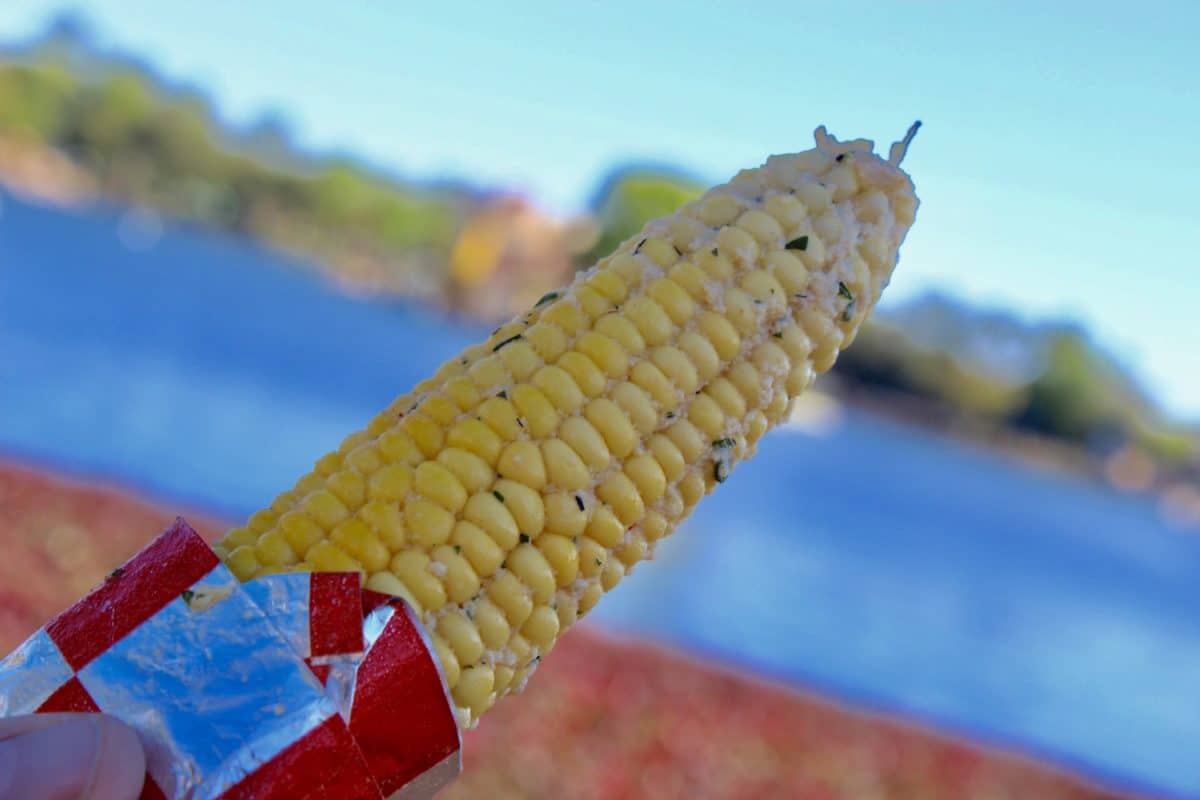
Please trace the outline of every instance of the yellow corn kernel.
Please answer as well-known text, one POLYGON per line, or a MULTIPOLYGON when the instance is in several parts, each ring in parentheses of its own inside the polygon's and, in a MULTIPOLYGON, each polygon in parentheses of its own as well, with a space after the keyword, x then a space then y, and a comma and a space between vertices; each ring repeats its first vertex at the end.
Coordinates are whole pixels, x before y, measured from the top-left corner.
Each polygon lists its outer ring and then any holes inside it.
POLYGON ((248 545, 243 545, 233 549, 226 558, 226 565, 238 579, 244 581, 254 577, 260 567, 254 548, 248 545))
POLYGON ((543 363, 534 350, 529 344, 523 341, 517 341, 499 350, 498 354, 511 376, 518 381, 527 380, 543 363))
POLYGON ((459 611, 450 611, 439 618, 436 628, 437 632, 451 648, 460 664, 475 664, 483 654, 484 647, 476 626, 459 611))
POLYGON ((416 412, 407 416, 400 422, 399 427, 402 431, 408 434, 426 459, 435 457, 443 442, 444 436, 442 427, 432 418, 420 412, 416 412))
POLYGON ((711 440, 705 437, 704 433, 694 425, 686 420, 677 420, 665 430, 666 435, 679 450, 687 463, 695 463, 707 450, 711 440))
POLYGON ((740 266, 746 267, 753 266, 759 255, 759 246, 755 239, 747 232, 737 227, 723 227, 717 235, 717 244, 719 252, 727 256, 740 266))
POLYGON ((600 293, 588 286, 583 286, 575 290, 575 297, 580 309, 592 319, 599 317, 613 308, 613 303, 600 293))
POLYGON ((462 603, 474 596, 480 590, 480 579, 462 553, 462 546, 441 545, 432 551, 433 561, 439 563, 445 568, 441 577, 451 602, 462 603))
POLYGON ((559 587, 564 587, 570 585, 578 575, 579 567, 579 554, 577 548, 570 538, 555 534, 544 534, 536 540, 536 546, 550 566, 559 587))
POLYGON ((473 717, 479 716, 490 704, 494 687, 494 674, 491 666, 476 664, 462 671, 458 682, 451 693, 457 703, 470 709, 473 717))
POLYGON ((543 650, 551 645, 559 632, 559 619, 554 609, 547 605, 538 605, 521 629, 521 634, 535 646, 543 650))
POLYGON ((645 349, 645 342, 634 324, 618 313, 614 312, 601 317, 594 325, 593 330, 618 344, 626 353, 637 354, 645 349))
POLYGON ((470 522, 460 521, 456 525, 451 537, 451 544, 460 548, 462 553, 467 559, 477 575, 483 578, 491 576, 502 564, 506 553, 497 542, 480 527, 470 522))
POLYGON ((706 488, 705 479, 699 474, 695 472, 689 472, 679 483, 679 491, 686 507, 690 509, 696 505, 706 492, 706 488))
POLYGON ((588 536, 606 548, 614 547, 621 539, 626 528, 617 517, 612 510, 604 506, 599 506, 591 510, 591 517, 588 523, 586 531, 588 536))
POLYGON ((349 516, 349 511, 341 501, 330 491, 323 489, 319 489, 308 495, 301 503, 301 509, 305 512, 326 530, 330 530, 349 516))
MULTIPOLYGON (((497 574, 487 588, 488 595, 493 602, 504 611, 511 626, 520 627, 532 612, 533 604, 531 597, 531 590, 514 574, 506 570, 497 574)), ((516 651, 515 645, 509 645, 516 651)))
POLYGON ((558 619, 560 632, 565 630, 577 621, 579 616, 578 607, 578 602, 572 595, 560 592, 560 596, 556 596, 555 604, 552 605, 556 612, 558 619))
POLYGON ((726 418, 719 405, 708 395, 703 393, 696 396, 689 407, 688 420, 713 440, 721 437, 725 428, 726 418))
POLYGON ((627 374, 629 367, 628 355, 615 340, 594 331, 590 331, 583 334, 575 344, 577 351, 585 355, 595 363, 598 368, 611 378, 621 379, 627 374))
POLYGON ((633 383, 623 382, 614 387, 610 394, 611 398, 621 409, 632 424, 639 437, 644 437, 654 430, 657 426, 659 418, 654 402, 648 393, 633 383))
POLYGON ((262 533, 271 530, 277 519, 277 514, 269 509, 263 509, 253 514, 249 519, 246 526, 257 533, 262 533))
POLYGON ((480 637, 486 648, 493 650, 499 650, 507 644, 511 634, 511 628, 503 610, 489 599, 483 598, 476 602, 474 608, 474 621, 479 631, 480 637))
POLYGON ((507 399, 497 396, 493 396, 482 402, 477 410, 478 417, 491 428, 502 441, 512 441, 519 438, 523 430, 523 423, 519 421, 519 414, 515 406, 507 399))
POLYGON ((647 545, 645 539, 641 536, 631 536, 624 545, 616 550, 615 554, 625 566, 627 570, 632 570, 633 567, 645 559, 648 551, 647 545))
POLYGON ((515 672, 511 667, 503 666, 493 666, 494 676, 494 692, 501 694, 506 693, 513 682, 515 672))
POLYGON ((646 454, 633 456, 626 464, 624 472, 633 483, 646 506, 652 504, 662 497, 666 488, 666 477, 662 469, 653 456, 646 454))
POLYGON ((490 465, 495 465, 505 441, 494 431, 480 420, 476 419, 467 419, 456 424, 448 433, 447 442, 449 446, 459 448, 474 454, 490 465))
POLYGON ((562 356, 557 363, 574 381, 584 394, 589 397, 599 396, 604 390, 608 379, 592 359, 580 352, 572 350, 562 356))
POLYGON ((591 474, 581 458, 570 445, 559 439, 551 439, 541 443, 541 460, 545 466, 545 479, 551 484, 559 488, 569 490, 579 490, 588 487, 591 481, 591 474))
POLYGON ((704 301, 708 295, 707 283, 709 279, 707 274, 693 263, 687 262, 681 262, 672 267, 668 276, 670 280, 682 288, 696 301, 704 301))
POLYGON ((369 475, 384 465, 384 460, 380 453, 379 448, 373 443, 368 443, 359 446, 346 456, 344 462, 348 466, 354 468, 364 475, 369 475))
POLYGON ((569 344, 567 337, 563 330, 556 325, 540 322, 528 328, 524 335, 539 357, 543 362, 552 363, 565 352, 569 344))
POLYGON ((745 416, 746 410, 745 402, 741 394, 731 381, 723 377, 715 379, 703 392, 716 401, 727 418, 741 419, 745 416))
POLYGON ((405 527, 412 541, 424 547, 432 547, 448 540, 456 520, 454 514, 437 504, 423 498, 417 498, 405 504, 405 527))
POLYGON ((571 447, 586 465, 593 470, 603 469, 611 462, 612 456, 601 434, 589 420, 583 417, 574 417, 565 421, 558 432, 559 438, 571 447))
POLYGON ((585 409, 584 414, 587 419, 601 435, 609 451, 619 459, 628 456, 637 445, 637 434, 625 413, 613 401, 606 398, 599 398, 590 402, 585 409))
POLYGON ((579 574, 586 578, 593 578, 599 575, 608 556, 608 550, 603 546, 588 536, 580 536, 577 541, 579 574))
POLYGON ((647 441, 647 448, 663 472, 667 480, 673 482, 681 476, 686 467, 686 463, 682 454, 679 449, 666 435, 656 434, 647 441))
POLYGON ((449 689, 453 690, 459 681, 461 674, 461 668, 457 658, 448 644, 435 632, 429 635, 436 655, 441 665, 446 684, 449 689))
MULTIPOLYGON (((653 542, 660 539, 669 533, 671 527, 666 517, 653 511, 647 513, 640 527, 647 542, 653 542)), ((682 514, 683 510, 681 501, 678 510, 671 514, 672 517, 676 517, 682 514)))
POLYGON ((581 494, 566 492, 558 492, 545 497, 545 531, 571 537, 577 536, 584 532, 587 522, 586 504, 581 494))
POLYGON ((497 492, 490 491, 473 495, 468 501, 463 511, 464 520, 474 523, 488 534, 505 553, 516 545, 520 531, 515 519, 504 503, 503 496, 497 492))
POLYGON ((501 477, 517 481, 535 490, 540 490, 547 482, 547 466, 544 462, 542 452, 536 443, 520 440, 509 443, 502 452, 497 467, 497 472, 501 477))
POLYGON ((418 466, 414 474, 414 488, 423 496, 450 512, 456 513, 464 506, 468 496, 467 491, 451 471, 436 461, 427 461, 418 466))
POLYGON ((532 590, 534 603, 547 603, 553 594, 556 584, 552 568, 540 551, 531 544, 519 544, 509 555, 505 563, 506 569, 532 590))
POLYGON ((407 536, 402 513, 396 504, 378 500, 372 500, 367 503, 358 511, 356 516, 364 522, 375 534, 383 544, 392 552, 398 551, 407 544, 407 536))
POLYGON ((628 293, 628 288, 620 276, 612 271, 598 271, 587 280, 585 285, 599 292, 616 304, 624 301, 628 293))
POLYGON ((652 347, 661 345, 669 341, 675 327, 670 318, 660 305, 653 299, 643 294, 633 298, 623 307, 622 312, 636 327, 647 345, 652 347))
POLYGON ((721 362, 718 354, 706 337, 694 331, 688 331, 679 338, 678 347, 684 352, 695 369, 700 381, 705 383, 711 380, 719 373, 721 362))
POLYGON ((611 591, 625 575, 625 567, 619 559, 615 558, 610 558, 606 562, 601 574, 600 584, 605 591, 611 591))
POLYGON ((529 384, 518 384, 511 393, 514 405, 520 413, 523 425, 531 435, 538 438, 551 436, 558 427, 560 416, 557 410, 547 397, 535 387, 529 384))
MULTIPOLYGON (((282 515, 279 522, 279 527, 292 550, 298 554, 304 554, 315 544, 325 538, 327 534, 324 529, 305 513, 294 510, 282 515)), ((230 550, 239 545, 230 541, 230 550)))
POLYGON ((351 556, 369 572, 374 572, 384 569, 388 564, 392 554, 388 549, 363 521, 355 518, 351 518, 342 523, 331 532, 330 539, 342 550, 351 556))
POLYGON ((572 377, 562 367, 555 365, 542 367, 532 378, 532 382, 545 396, 559 412, 566 414, 574 413, 584 404, 585 400, 583 393, 572 377))
POLYGON ((680 398, 675 386, 671 384, 666 375, 657 367, 649 361, 641 361, 634 366, 630 374, 630 381, 647 392, 662 411, 674 411, 679 404, 680 398))
POLYGON ((495 472, 488 463, 474 453, 457 447, 449 447, 441 452, 438 457, 438 461, 450 471, 468 493, 473 493, 481 491, 489 487, 496 477, 495 472))
POLYGON ((697 319, 697 329, 705 336, 721 362, 727 362, 734 358, 740 350, 741 340, 735 328, 725 317, 715 312, 705 312, 697 319))
POLYGON ((505 479, 496 481, 492 493, 503 498, 503 504, 511 514, 520 532, 535 538, 543 530, 545 522, 544 507, 541 495, 536 491, 521 483, 505 479))
POLYGON ((430 560, 422 551, 407 550, 395 555, 390 562, 389 569, 401 580, 418 602, 421 608, 428 610, 438 609, 445 605, 447 599, 443 583, 429 570, 430 560))
POLYGON ((696 391, 699 380, 694 366, 683 351, 675 347, 663 346, 654 350, 651 354, 651 362, 665 374, 678 391, 686 395, 690 395, 696 391))
POLYGON ((753 365, 747 362, 739 362, 726 373, 730 382, 734 384, 742 395, 748 406, 758 406, 763 390, 761 377, 753 365))
POLYGON ((223 538, 222 543, 228 551, 244 545, 253 546, 261 534, 245 526, 237 528, 234 528, 223 538))
POLYGON ((551 304, 543 313, 542 318, 544 322, 552 324, 560 328, 569 336, 573 336, 586 329, 590 322, 586 315, 576 306, 572 303, 559 301, 551 304))
POLYGON ((762 245, 776 247, 783 237, 783 232, 777 220, 764 210, 753 209, 743 213, 737 221, 738 228, 746 231, 762 245))
POLYGON ((336 496, 349 508, 356 508, 362 505, 365 499, 366 488, 364 478, 356 471, 351 469, 337 472, 327 477, 326 484, 332 493, 336 496))
POLYGON ((468 411, 474 408, 482 398, 479 390, 469 378, 461 376, 448 381, 444 390, 447 398, 451 400, 461 411, 468 411))
POLYGON ((413 469, 406 464, 402 463, 392 463, 372 473, 367 482, 368 496, 372 499, 387 501, 395 503, 404 500, 412 487, 413 469))
POLYGON ((713 227, 719 227, 730 223, 737 219, 741 211, 741 205, 731 196, 727 194, 712 193, 701 202, 696 215, 705 223, 713 227))
POLYGON ((311 548, 305 556, 305 560, 317 571, 342 571, 346 572, 357 571, 361 570, 361 564, 342 550, 331 541, 326 540, 318 543, 311 548))
POLYGON ((603 595, 604 590, 601 583, 597 582, 588 585, 581 594, 578 606, 578 611, 580 616, 584 616, 593 609, 603 595))
POLYGON ((692 317, 696 310, 695 304, 686 291, 673 281, 668 278, 662 278, 652 283, 647 290, 647 295, 657 302, 675 324, 682 325, 692 317))
POLYGON ((635 484, 622 472, 617 472, 608 476, 596 489, 597 496, 612 509, 622 524, 626 526, 634 524, 645 512, 644 504, 635 484))

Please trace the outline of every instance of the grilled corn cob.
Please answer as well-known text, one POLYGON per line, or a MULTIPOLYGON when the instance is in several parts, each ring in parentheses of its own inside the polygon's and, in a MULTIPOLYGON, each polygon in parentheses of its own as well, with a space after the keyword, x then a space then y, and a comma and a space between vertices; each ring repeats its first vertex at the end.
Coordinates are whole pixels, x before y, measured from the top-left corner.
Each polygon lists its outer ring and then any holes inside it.
POLYGON ((596 604, 740 462, 752 454, 762 434, 786 417, 791 402, 850 343, 890 276, 918 203, 910 179, 898 166, 916 125, 884 160, 865 139, 841 143, 818 128, 814 150, 772 158, 653 223, 562 291, 548 294, 528 313, 498 328, 486 342, 464 351, 353 434, 271 505, 228 533, 218 548, 241 580, 280 570, 362 570, 369 588, 402 596, 423 614, 463 726, 469 726, 502 695, 519 689, 561 633, 596 604))

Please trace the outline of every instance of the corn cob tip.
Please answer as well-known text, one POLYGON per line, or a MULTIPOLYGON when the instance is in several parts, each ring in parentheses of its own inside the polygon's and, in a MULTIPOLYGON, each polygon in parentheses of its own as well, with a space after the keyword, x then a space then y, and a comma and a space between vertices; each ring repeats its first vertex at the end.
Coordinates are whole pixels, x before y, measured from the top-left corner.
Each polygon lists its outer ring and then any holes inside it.
MULTIPOLYGON (((826 126, 822 125, 814 131, 814 138, 818 149, 838 154, 846 152, 874 152, 874 141, 865 139, 858 139, 845 142, 841 142, 834 136, 828 133, 826 126)), ((889 152, 888 163, 898 167, 906 154, 909 146, 923 123, 918 119, 909 128, 901 140, 891 145, 889 152)))
POLYGON ((895 166, 899 166, 907 152, 908 148, 922 124, 921 120, 916 120, 909 128, 903 138, 891 146, 888 161, 895 166))

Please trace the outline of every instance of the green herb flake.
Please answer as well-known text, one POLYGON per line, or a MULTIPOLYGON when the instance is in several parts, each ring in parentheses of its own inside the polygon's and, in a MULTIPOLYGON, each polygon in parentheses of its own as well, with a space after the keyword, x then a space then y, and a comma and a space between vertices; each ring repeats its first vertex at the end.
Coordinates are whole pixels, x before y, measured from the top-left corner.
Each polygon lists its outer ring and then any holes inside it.
POLYGON ((712 442, 712 446, 717 449, 729 448, 735 445, 735 440, 729 437, 725 437, 712 442))
POLYGON ((109 580, 115 579, 121 577, 125 571, 125 567, 116 567, 113 571, 109 573, 106 579, 109 580))
POLYGON ((849 321, 853 319, 856 311, 856 301, 851 301, 844 310, 842 316, 842 321, 849 321))
POLYGON ((507 399, 508 397, 506 390, 501 389, 496 395, 502 399, 507 399))
POLYGON ((524 544, 525 543, 529 543, 531 540, 529 536, 523 533, 519 534, 519 539, 520 543, 524 544))
POLYGON ((790 241, 785 245, 785 249, 794 250, 806 251, 809 243, 809 235, 804 235, 790 241))
POLYGON ((492 494, 499 502, 504 503, 505 499, 504 495, 500 491, 493 490, 492 494))
POLYGON ((772 337, 780 339, 783 337, 783 333, 779 331, 772 333, 772 337))
POLYGON ((578 508, 581 512, 585 510, 585 503, 580 495, 575 495, 575 501, 578 508))
POLYGON ((535 303, 534 308, 540 307, 557 299, 561 295, 557 290, 544 295, 535 303))
POLYGON ((666 420, 667 419, 674 419, 676 415, 674 411, 668 411, 665 415, 666 420))
POLYGON ((717 461, 714 465, 714 478, 717 483, 724 483, 728 476, 728 465, 723 461, 717 461))
POLYGON ((457 544, 453 546, 454 552, 457 554, 461 554, 461 545, 457 544))
POLYGON ((501 341, 492 348, 492 352, 496 352, 508 345, 524 338, 520 333, 515 335, 501 341))
POLYGON ((646 243, 647 239, 643 238, 636 246, 632 253, 636 255, 639 254, 641 247, 646 243))
POLYGON ((603 563, 601 559, 597 557, 596 559, 595 557, 595 564, 598 566, 602 566, 603 563))
POLYGON ((843 281, 838 281, 838 295, 852 301, 856 298, 853 293, 843 281))
POLYGON ((714 246, 711 250, 711 255, 716 256, 718 255, 718 248, 714 246))
POLYGON ((190 607, 193 600, 195 596, 195 592, 189 589, 181 591, 181 597, 184 603, 190 607))

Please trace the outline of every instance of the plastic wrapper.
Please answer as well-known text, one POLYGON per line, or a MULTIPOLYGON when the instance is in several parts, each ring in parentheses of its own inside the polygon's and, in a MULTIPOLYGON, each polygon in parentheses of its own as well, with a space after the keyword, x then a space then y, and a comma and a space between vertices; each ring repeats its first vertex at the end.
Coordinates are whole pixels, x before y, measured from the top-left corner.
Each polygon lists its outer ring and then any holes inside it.
POLYGON ((460 771, 460 736, 438 662, 417 618, 402 600, 363 590, 357 573, 299 573, 272 575, 241 584, 185 521, 181 519, 81 600, 44 626, 0 663, 0 716, 63 711, 104 712, 136 729, 147 753, 147 775, 142 797, 199 800, 218 798, 367 800, 429 798, 460 771))

